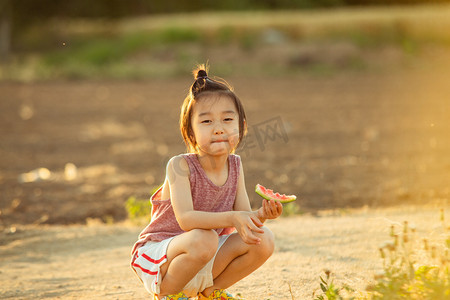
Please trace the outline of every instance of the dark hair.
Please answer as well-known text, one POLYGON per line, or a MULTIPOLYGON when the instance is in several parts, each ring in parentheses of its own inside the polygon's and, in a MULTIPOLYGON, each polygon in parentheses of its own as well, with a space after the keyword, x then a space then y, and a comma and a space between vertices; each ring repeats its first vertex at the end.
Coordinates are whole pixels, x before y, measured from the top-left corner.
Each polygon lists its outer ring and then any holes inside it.
MULTIPOLYGON (((239 139, 236 148, 242 140, 247 131, 246 118, 245 111, 239 98, 235 94, 232 87, 223 79, 211 79, 208 75, 207 65, 201 64, 193 72, 195 80, 191 86, 189 92, 184 101, 181 108, 180 121, 180 130, 188 152, 196 152, 197 144, 193 132, 191 122, 192 108, 196 101, 207 95, 216 94, 228 96, 234 103, 239 116, 239 139)), ((235 148, 231 150, 234 152, 235 148)))

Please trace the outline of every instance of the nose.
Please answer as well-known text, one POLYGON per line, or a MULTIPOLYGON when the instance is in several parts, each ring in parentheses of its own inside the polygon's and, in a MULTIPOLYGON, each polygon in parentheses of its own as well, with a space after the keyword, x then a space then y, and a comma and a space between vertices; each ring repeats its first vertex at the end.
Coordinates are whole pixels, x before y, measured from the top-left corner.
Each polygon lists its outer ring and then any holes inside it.
POLYGON ((216 135, 220 135, 224 134, 224 131, 222 127, 220 126, 216 126, 216 128, 214 130, 214 134, 216 135))

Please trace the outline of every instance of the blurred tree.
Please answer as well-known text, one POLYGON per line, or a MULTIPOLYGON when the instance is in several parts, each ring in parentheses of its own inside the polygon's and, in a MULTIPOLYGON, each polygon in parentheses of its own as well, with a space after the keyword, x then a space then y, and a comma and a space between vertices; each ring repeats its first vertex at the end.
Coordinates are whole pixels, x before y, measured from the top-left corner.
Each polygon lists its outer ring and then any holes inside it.
POLYGON ((5 62, 8 60, 11 46, 11 0, 0 0, 0 62, 5 62))
POLYGON ((321 7, 328 7, 348 5, 375 5, 428 3, 449 2, 450 0, 258 0, 231 0, 227 1, 197 0, 162 1, 140 0, 97 0, 93 1, 87 0, 70 1, 58 0, 16 0, 12 1, 8 0, 0 0, 0 2, 8 2, 12 3, 13 9, 13 19, 20 27, 25 24, 31 24, 31 23, 53 17, 66 18, 118 18, 130 16, 166 13, 224 10, 276 9, 295 9, 321 7))
POLYGON ((450 2, 449 0, 343 0, 344 4, 349 5, 363 6, 368 5, 380 5, 384 6, 393 5, 409 5, 424 4, 443 3, 450 2))

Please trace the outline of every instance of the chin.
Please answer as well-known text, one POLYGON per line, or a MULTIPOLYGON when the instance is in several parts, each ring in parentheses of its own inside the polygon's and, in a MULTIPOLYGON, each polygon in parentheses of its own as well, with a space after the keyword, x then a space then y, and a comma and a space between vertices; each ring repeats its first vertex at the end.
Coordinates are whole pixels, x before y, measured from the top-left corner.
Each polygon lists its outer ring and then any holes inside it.
POLYGON ((211 153, 210 151, 211 155, 217 156, 226 155, 227 155, 231 152, 227 149, 222 149, 224 150, 211 151, 211 153))
POLYGON ((226 147, 222 147, 219 149, 214 149, 214 148, 209 151, 212 155, 228 155, 230 153, 230 149, 229 149, 226 147))

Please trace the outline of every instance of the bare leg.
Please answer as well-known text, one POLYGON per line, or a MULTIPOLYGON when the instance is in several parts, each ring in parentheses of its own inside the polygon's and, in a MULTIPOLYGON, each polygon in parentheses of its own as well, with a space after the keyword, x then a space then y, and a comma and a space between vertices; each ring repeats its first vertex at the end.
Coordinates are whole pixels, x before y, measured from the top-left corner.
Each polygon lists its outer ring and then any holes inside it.
POLYGON ((268 228, 263 227, 265 234, 256 234, 262 239, 260 245, 251 245, 244 242, 238 234, 234 234, 228 238, 224 245, 220 249, 215 259, 213 269, 214 285, 204 290, 201 294, 208 296, 216 289, 225 289, 247 276, 258 268, 270 257, 273 252, 274 246, 274 238, 272 233, 268 228))
POLYGON ((183 288, 214 256, 217 250, 218 244, 218 236, 216 232, 212 230, 193 229, 195 230, 184 233, 174 238, 170 243, 168 247, 167 254, 168 261, 161 266, 162 279, 159 296, 179 293, 183 288))

